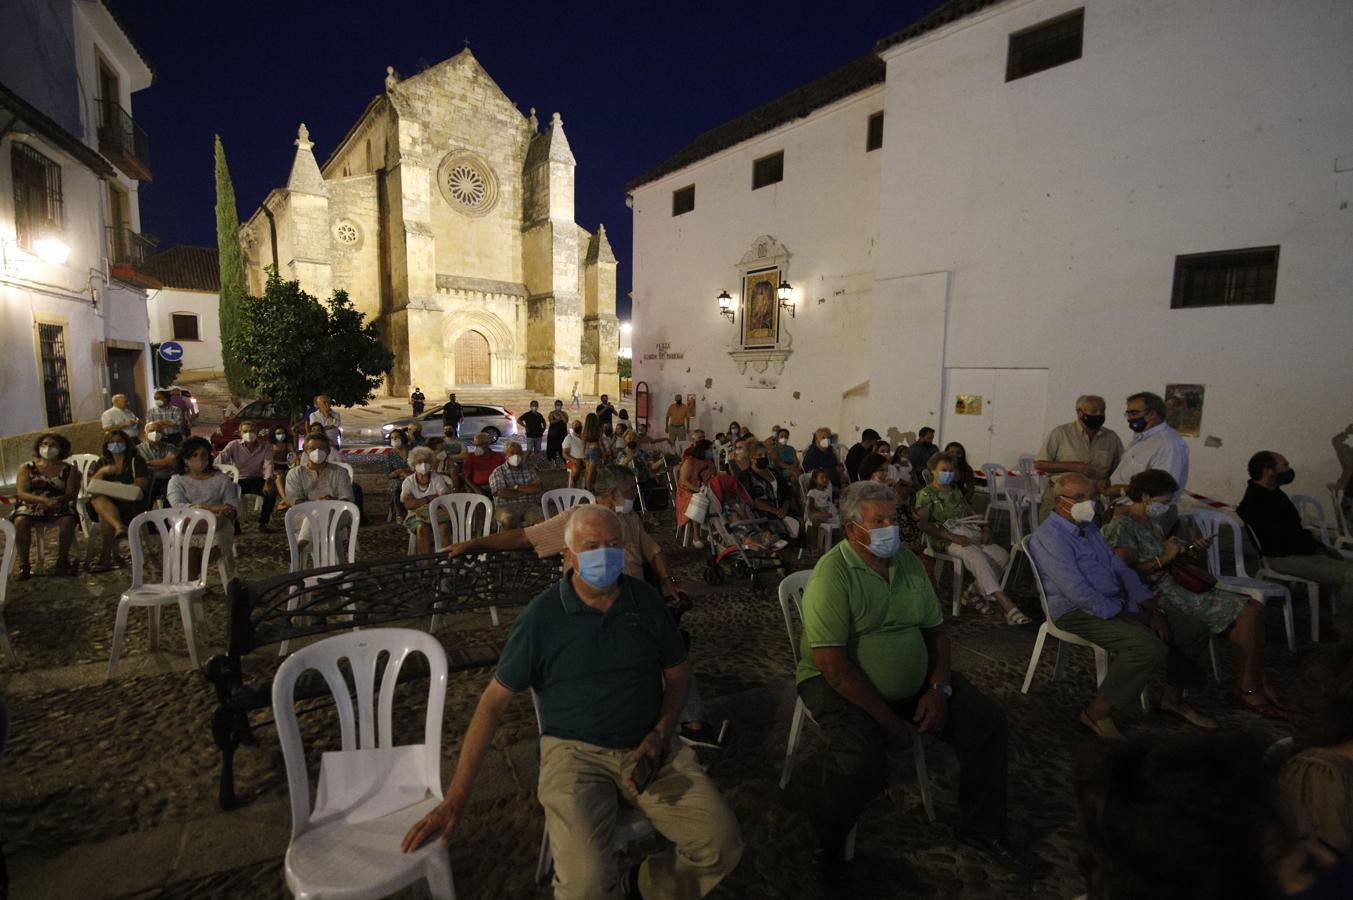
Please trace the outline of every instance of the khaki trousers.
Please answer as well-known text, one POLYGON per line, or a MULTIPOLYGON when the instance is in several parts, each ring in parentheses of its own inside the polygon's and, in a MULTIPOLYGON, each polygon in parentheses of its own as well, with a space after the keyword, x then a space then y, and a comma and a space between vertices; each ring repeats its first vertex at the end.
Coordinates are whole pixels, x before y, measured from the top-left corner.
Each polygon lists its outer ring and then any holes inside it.
POLYGON ((627 760, 630 750, 604 748, 582 742, 542 736, 538 789, 554 858, 554 895, 557 900, 621 900, 619 876, 611 843, 621 801, 643 812, 658 832, 676 845, 645 860, 639 872, 639 889, 646 900, 693 900, 705 896, 737 865, 743 847, 738 822, 689 747, 674 740, 663 765, 642 794, 636 794, 625 782, 634 768, 627 760))

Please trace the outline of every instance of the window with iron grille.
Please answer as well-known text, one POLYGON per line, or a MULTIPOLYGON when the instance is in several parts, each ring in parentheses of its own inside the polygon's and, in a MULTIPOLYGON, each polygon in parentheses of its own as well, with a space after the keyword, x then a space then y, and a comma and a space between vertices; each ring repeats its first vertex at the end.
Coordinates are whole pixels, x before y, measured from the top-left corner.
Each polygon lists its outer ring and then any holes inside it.
POLYGON ((783 151, 774 154, 754 161, 753 178, 753 190, 772 184, 777 183, 783 180, 783 151))
POLYGON ((171 315, 173 339, 177 341, 200 341, 198 316, 193 314, 175 313, 171 315))
POLYGON ((695 186, 691 185, 677 190, 673 192, 673 207, 672 216, 678 216, 694 210, 695 206, 695 186))
POLYGON ((72 419, 64 327, 56 324, 38 323, 38 333, 42 375, 48 428, 71 423, 72 419))
POLYGON ((884 113, 881 111, 869 116, 867 129, 866 152, 872 151, 881 148, 883 144, 883 131, 884 113))
POLYGON ((12 147, 12 174, 15 196, 16 239, 20 247, 33 253, 34 243, 45 229, 59 230, 62 223, 62 193, 61 170, 58 164, 27 144, 15 143, 12 147))
POLYGON ((1081 58, 1083 43, 1084 9, 1082 8, 1009 35, 1006 82, 1013 81, 1081 58))
POLYGON ((1275 300, 1279 247, 1273 246, 1176 256, 1171 308, 1183 308, 1260 304, 1273 304, 1275 300))

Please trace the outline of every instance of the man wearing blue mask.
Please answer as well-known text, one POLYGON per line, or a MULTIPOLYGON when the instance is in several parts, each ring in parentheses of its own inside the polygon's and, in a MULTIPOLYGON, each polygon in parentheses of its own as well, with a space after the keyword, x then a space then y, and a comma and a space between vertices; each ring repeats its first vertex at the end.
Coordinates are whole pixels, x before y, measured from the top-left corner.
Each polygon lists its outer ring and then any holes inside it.
POLYGON ((1035 876, 1046 864, 1007 842, 1007 726, 1003 709, 950 667, 950 642, 944 631, 940 603, 919 559, 902 546, 895 519, 896 499, 893 489, 871 480, 849 484, 838 502, 846 537, 819 561, 804 593, 802 649, 796 676, 798 693, 827 739, 826 779, 812 812, 820 844, 821 875, 832 890, 848 888, 844 855, 846 837, 887 778, 886 746, 909 747, 917 731, 931 733, 956 748, 960 764, 958 837, 1021 876, 1035 876))
POLYGON ((1186 488, 1189 471, 1189 448, 1178 432, 1166 423, 1166 404, 1160 396, 1147 391, 1128 396, 1124 415, 1134 436, 1111 475, 1098 487, 1106 497, 1122 496, 1132 476, 1149 469, 1167 470, 1179 486, 1176 501, 1186 488))
POLYGON ((535 692, 542 729, 538 792, 554 857, 554 896, 560 900, 619 900, 624 897, 704 897, 737 865, 742 847, 738 822, 689 747, 671 739, 691 680, 685 647, 655 588, 622 574, 625 553, 619 517, 611 509, 587 503, 568 517, 563 579, 535 598, 518 618, 464 738, 456 769, 442 803, 409 831, 400 846, 407 853, 436 837, 445 845, 453 838, 476 774, 516 693, 535 692), (621 875, 612 848, 612 834, 621 800, 642 812, 672 844, 621 875))

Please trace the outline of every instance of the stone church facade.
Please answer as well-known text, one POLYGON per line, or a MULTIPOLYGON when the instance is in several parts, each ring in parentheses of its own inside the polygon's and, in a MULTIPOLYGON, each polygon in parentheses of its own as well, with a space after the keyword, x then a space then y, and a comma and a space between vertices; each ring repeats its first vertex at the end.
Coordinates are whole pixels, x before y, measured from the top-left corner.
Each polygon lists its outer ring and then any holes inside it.
POLYGON ((300 127, 291 175, 240 228, 251 294, 261 295, 269 265, 317 297, 346 289, 358 309, 377 322, 397 361, 386 389, 397 397, 418 386, 431 395, 459 386, 496 386, 566 397, 576 381, 581 393, 617 393, 616 261, 602 226, 592 234, 574 222, 575 161, 558 112, 542 131, 534 113, 524 117, 467 49, 452 58, 402 81, 389 69, 384 93, 374 98, 322 167, 318 163, 305 125, 300 127))

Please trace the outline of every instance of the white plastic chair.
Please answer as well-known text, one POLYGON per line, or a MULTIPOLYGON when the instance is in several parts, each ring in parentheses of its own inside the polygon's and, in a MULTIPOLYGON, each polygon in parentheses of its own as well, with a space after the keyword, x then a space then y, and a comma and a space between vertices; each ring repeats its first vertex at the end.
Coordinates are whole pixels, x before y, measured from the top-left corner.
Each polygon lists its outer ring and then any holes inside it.
POLYGON ((1012 537, 1016 530, 1016 509, 1007 492, 1011 473, 1001 465, 989 463, 980 466, 985 475, 989 494, 989 501, 984 514, 985 521, 990 523, 992 511, 1004 511, 1008 516, 1012 537))
POLYGON ((205 594, 216 525, 215 517, 210 511, 193 508, 168 508, 140 513, 127 525, 132 559, 132 584, 118 602, 107 678, 111 681, 116 676, 128 614, 131 607, 150 607, 150 647, 153 652, 158 646, 160 612, 163 606, 177 603, 181 616, 191 665, 195 669, 199 667, 195 638, 195 615, 201 615, 201 598, 205 594), (144 580, 144 530, 152 526, 158 533, 162 552, 159 583, 146 584, 144 580), (200 535, 203 539, 200 563, 196 574, 192 570, 190 554, 194 546, 193 538, 200 535))
MULTIPOLYGON (((1343 557, 1353 559, 1353 552, 1340 549, 1338 545, 1344 539, 1337 537, 1337 531, 1327 524, 1323 506, 1318 499, 1307 495, 1293 495, 1291 499, 1298 512, 1305 527, 1324 545, 1335 548, 1343 557)), ((1343 520, 1341 514, 1336 504, 1336 522, 1343 520)))
MULTIPOLYGON (((952 617, 957 618, 960 614, 965 566, 961 558, 933 549, 928 545, 923 549, 923 554, 931 558, 937 564, 950 563, 953 568, 952 591, 952 617)), ((936 581, 940 574, 936 571, 936 581)))
POLYGON ((1045 591, 1036 559, 1031 552, 1030 537, 1024 540, 1020 549, 1030 561, 1041 605, 1045 618, 1039 629, 1021 692, 1027 694, 1032 683, 1045 641, 1049 635, 1058 640, 1053 676, 1055 681, 1060 670, 1062 659, 1062 644, 1066 643, 1090 648, 1094 652, 1096 688, 1100 686, 1107 675, 1109 660, 1108 653, 1104 648, 1070 632, 1058 628, 1051 618, 1045 591))
MULTIPOLYGON (((229 476, 236 485, 239 485, 241 476, 238 467, 232 464, 214 463, 216 468, 229 476)), ((263 499, 261 495, 251 495, 254 499, 254 507, 256 512, 260 510, 262 505, 263 499)), ((240 500, 243 502, 243 495, 240 500)), ((235 555, 238 556, 237 550, 235 555)))
POLYGON ((1296 653, 1296 644, 1291 591, 1279 584, 1250 577, 1246 573, 1243 554, 1242 525, 1239 519, 1228 513, 1212 509, 1197 509, 1190 514, 1201 537, 1214 539, 1207 551, 1208 570, 1218 580, 1217 587, 1225 591, 1246 595, 1266 606, 1270 600, 1277 600, 1283 604, 1283 616, 1289 652, 1296 653), (1221 571, 1220 535, 1222 526, 1230 528, 1232 536, 1232 557, 1234 561, 1234 574, 1228 575, 1221 571))
POLYGON ((3 537, 4 545, 0 553, 0 649, 12 664, 18 665, 19 661, 10 641, 6 624, 3 615, 8 583, 16 550, 17 531, 13 523, 8 519, 0 518, 0 537, 3 537))
MULTIPOLYGON (((449 522, 451 544, 455 544, 478 537, 487 537, 492 527, 494 506, 492 498, 472 493, 456 493, 437 497, 429 504, 429 516, 435 523, 444 513, 449 522)), ((434 552, 440 553, 448 548, 442 543, 439 529, 433 528, 434 552)), ((500 625, 498 612, 495 606, 489 609, 493 626, 500 625)), ((433 615, 430 627, 432 631, 436 630, 440 617, 433 615)))
MULTIPOLYGON (((656 832, 646 816, 638 809, 621 801, 611 839, 611 850, 619 855, 630 845, 647 839, 656 832)), ((553 856, 547 827, 543 829, 535 876, 536 883, 542 884, 548 879, 553 869, 553 856)), ((543 729, 538 698, 532 689, 531 694, 539 734, 543 734, 543 729)))
POLYGON ((1346 547, 1353 549, 1353 533, 1350 533, 1350 527, 1348 519, 1343 510, 1343 503, 1346 492, 1336 483, 1327 483, 1327 489, 1331 500, 1337 535, 1334 546, 1339 548, 1346 547))
MULTIPOLYGON (((799 497, 804 513, 802 527, 806 530, 810 525, 807 494, 811 484, 812 472, 805 472, 796 477, 799 489, 799 497)), ((819 555, 824 554, 830 550, 834 544, 833 535, 842 527, 839 525, 818 525, 818 549, 819 555)))
POLYGON ((1006 492, 1015 512, 1012 518, 1011 553, 1002 577, 1001 590, 1004 591, 1019 555, 1023 552, 1023 544, 1025 537, 1030 536, 1037 529, 1037 510, 1033 495, 1024 489, 1007 487, 1006 492))
POLYGON ((448 852, 434 839, 410 854, 401 853, 400 842, 408 830, 442 800, 440 750, 448 664, 441 644, 425 632, 399 628, 377 628, 332 636, 300 649, 280 665, 272 686, 273 711, 286 768, 293 828, 284 863, 286 885, 299 898, 381 898, 422 881, 436 900, 454 900, 455 892, 448 852), (297 679, 308 669, 318 670, 332 691, 339 717, 342 749, 322 754, 313 809, 305 753, 296 714, 294 693, 297 679), (423 743, 393 745, 392 713, 397 675, 412 652, 425 655, 430 673, 423 743), (354 684, 350 687, 339 662, 346 658, 354 684), (377 695, 378 661, 385 658, 377 695))
POLYGON ((546 491, 542 494, 541 501, 542 512, 547 520, 581 503, 595 503, 595 497, 591 491, 578 488, 560 488, 546 491))
MULTIPOLYGON (((348 500, 305 501, 288 508, 285 514, 284 521, 290 556, 289 572, 296 573, 304 570, 355 562, 355 558, 360 516, 357 506, 348 500), (343 531, 346 527, 347 533, 344 549, 343 531), (302 547, 302 537, 306 539, 306 546, 302 547)), ((307 589, 335 575, 315 576, 304 579, 303 584, 307 589)), ((282 641, 279 648, 279 656, 286 656, 290 641, 282 641)), ((297 599, 294 593, 288 602, 288 610, 295 609, 297 599)))

